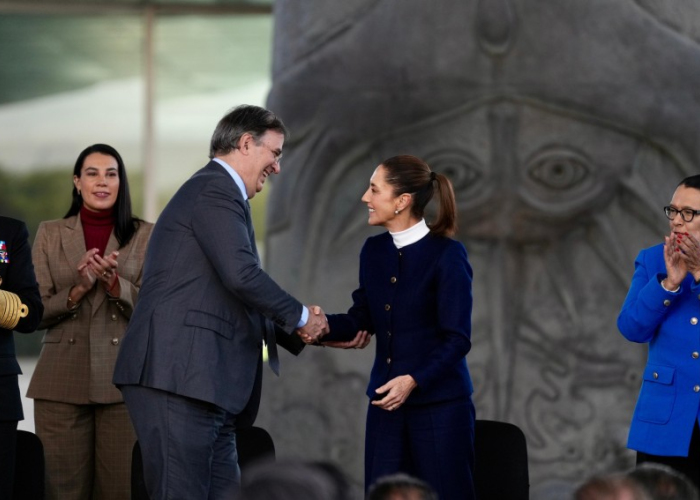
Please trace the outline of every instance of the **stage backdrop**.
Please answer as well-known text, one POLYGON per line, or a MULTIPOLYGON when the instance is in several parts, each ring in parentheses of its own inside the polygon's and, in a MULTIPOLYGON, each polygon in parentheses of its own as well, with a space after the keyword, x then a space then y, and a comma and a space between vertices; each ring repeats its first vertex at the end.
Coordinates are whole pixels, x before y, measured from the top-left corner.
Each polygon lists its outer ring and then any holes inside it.
MULTIPOLYGON (((306 303, 320 303, 329 312, 346 311, 357 282, 359 250, 365 239, 379 230, 367 226, 367 209, 359 200, 375 167, 386 157, 406 153, 419 156, 453 180, 459 206, 460 228, 457 238, 466 245, 474 271, 473 351, 467 357, 474 380, 477 417, 517 423, 528 439, 532 500, 564 498, 579 481, 596 472, 632 467, 635 455, 624 446, 646 356, 646 347, 626 342, 616 329, 616 318, 632 276, 634 258, 641 248, 660 242, 668 226, 662 211, 681 177, 700 171, 700 7, 695 1, 615 0, 344 0, 276 0, 273 87, 267 105, 282 117, 293 133, 285 148, 282 172, 271 186, 265 264, 272 276, 306 303)), ((280 380, 267 376, 259 422, 273 434, 280 455, 336 461, 351 475, 356 486, 362 482, 364 421, 367 403, 364 393, 375 346, 360 351, 309 348, 297 359, 284 356, 280 380)))

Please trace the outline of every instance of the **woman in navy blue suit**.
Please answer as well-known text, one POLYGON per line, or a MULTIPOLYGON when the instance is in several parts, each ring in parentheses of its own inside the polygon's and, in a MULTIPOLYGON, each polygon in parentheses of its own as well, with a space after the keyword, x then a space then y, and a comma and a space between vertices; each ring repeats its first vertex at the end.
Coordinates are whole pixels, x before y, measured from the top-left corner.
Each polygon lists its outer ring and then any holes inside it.
POLYGON ((376 337, 376 355, 367 392, 371 400, 367 413, 365 452, 365 485, 368 489, 379 477, 398 472, 404 472, 428 482, 437 492, 441 500, 474 499, 472 472, 474 465, 473 436, 475 413, 471 398, 472 386, 465 358, 471 347, 472 272, 464 245, 450 238, 456 231, 456 203, 451 183, 444 175, 433 173, 425 162, 416 157, 404 155, 390 158, 377 167, 362 198, 369 208, 369 225, 385 227, 389 231, 368 239, 361 252, 359 287, 353 294, 353 305, 347 314, 328 315, 330 333, 323 339, 335 347, 338 341, 366 345, 366 330, 376 337), (423 217, 426 206, 436 193, 440 198, 437 219, 428 225, 423 217))
POLYGON ((635 270, 630 289, 618 319, 618 329, 630 341, 649 344, 648 361, 644 372, 642 385, 629 432, 628 447, 637 451, 637 463, 650 461, 666 464, 687 475, 696 485, 700 486, 700 431, 698 424, 700 404, 700 174, 682 180, 674 194, 670 205, 663 208, 670 223, 670 232, 663 243, 641 251, 635 262, 635 270))

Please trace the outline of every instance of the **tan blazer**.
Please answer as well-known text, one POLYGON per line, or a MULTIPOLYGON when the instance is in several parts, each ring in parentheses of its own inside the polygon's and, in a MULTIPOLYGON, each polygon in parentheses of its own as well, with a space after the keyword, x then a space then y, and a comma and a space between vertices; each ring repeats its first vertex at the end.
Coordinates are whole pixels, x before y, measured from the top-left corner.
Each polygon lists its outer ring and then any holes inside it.
POLYGON ((39 226, 32 252, 32 256, 44 308, 44 314, 39 328, 48 328, 43 340, 42 350, 29 386, 28 397, 74 404, 113 403, 122 401, 121 393, 111 382, 119 346, 134 307, 141 284, 145 254, 153 224, 142 222, 132 239, 126 246, 120 249, 113 232, 106 247, 106 255, 115 250, 119 251, 117 272, 119 277, 121 293, 119 298, 110 298, 99 284, 84 297, 77 311, 68 311, 67 298, 70 288, 78 282, 78 263, 86 251, 83 228, 78 215, 65 219, 43 222, 39 226))

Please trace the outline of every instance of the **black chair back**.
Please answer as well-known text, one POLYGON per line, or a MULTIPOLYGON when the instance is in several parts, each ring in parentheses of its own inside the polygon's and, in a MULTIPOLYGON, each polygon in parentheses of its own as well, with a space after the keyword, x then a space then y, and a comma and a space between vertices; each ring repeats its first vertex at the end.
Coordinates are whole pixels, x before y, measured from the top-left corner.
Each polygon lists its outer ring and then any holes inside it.
POLYGON ((275 460, 275 449, 273 440, 268 431, 262 428, 254 426, 236 431, 236 442, 238 454, 238 459, 242 474, 244 474, 249 465, 262 460, 275 460))
POLYGON ((486 420, 475 420, 475 487, 478 500, 529 500, 529 479, 527 449, 525 437, 521 429, 515 425, 510 423, 486 420))
POLYGON ((17 435, 14 491, 13 496, 13 500, 43 500, 45 493, 45 461, 43 444, 37 435, 31 432, 18 429, 17 435))

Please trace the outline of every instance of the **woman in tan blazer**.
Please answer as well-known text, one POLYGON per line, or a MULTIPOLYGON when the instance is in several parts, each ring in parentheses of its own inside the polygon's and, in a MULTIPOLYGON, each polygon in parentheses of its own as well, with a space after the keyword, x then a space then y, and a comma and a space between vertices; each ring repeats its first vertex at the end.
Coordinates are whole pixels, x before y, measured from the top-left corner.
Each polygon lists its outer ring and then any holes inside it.
POLYGON ((32 255, 44 307, 41 328, 47 328, 41 353, 28 390, 28 397, 35 398, 34 411, 36 431, 45 446, 47 499, 129 499, 131 456, 135 435, 120 393, 111 382, 115 362, 120 344, 139 292, 145 253, 153 225, 132 216, 128 184, 124 164, 118 152, 109 146, 98 143, 84 150, 77 159, 74 170, 73 204, 64 219, 42 222, 38 229, 32 255))

